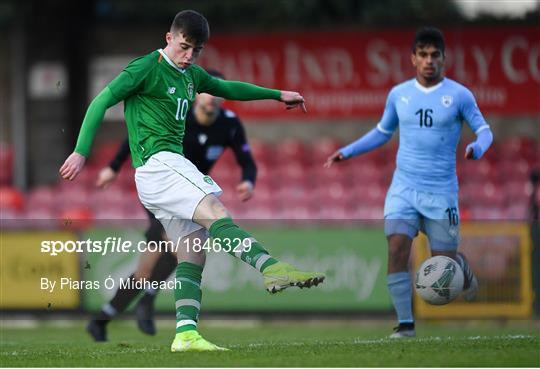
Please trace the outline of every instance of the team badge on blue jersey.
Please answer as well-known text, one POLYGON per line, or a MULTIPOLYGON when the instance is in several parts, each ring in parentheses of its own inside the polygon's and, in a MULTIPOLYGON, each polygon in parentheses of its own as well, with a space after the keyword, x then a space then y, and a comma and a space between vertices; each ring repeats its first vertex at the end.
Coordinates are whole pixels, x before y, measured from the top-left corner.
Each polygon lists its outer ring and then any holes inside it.
POLYGON ((441 97, 441 102, 446 108, 450 107, 453 101, 453 97, 449 95, 445 95, 441 97))

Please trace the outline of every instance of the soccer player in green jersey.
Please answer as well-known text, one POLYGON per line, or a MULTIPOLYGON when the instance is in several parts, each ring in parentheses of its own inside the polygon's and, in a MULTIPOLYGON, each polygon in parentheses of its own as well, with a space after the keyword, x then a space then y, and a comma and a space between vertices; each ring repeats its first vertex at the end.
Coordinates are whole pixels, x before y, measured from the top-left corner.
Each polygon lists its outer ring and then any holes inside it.
POLYGON ((195 63, 209 37, 209 27, 206 18, 195 11, 187 10, 177 14, 166 37, 167 46, 134 60, 96 96, 89 106, 81 128, 75 150, 60 167, 60 175, 67 180, 74 180, 81 171, 90 152, 92 141, 107 109, 121 101, 125 104, 125 115, 138 195, 143 205, 159 219, 170 240, 183 239, 177 253, 179 263, 176 272, 176 279, 182 286, 175 289, 176 311, 176 335, 170 351, 206 351, 225 350, 202 338, 197 331, 198 316, 201 305, 201 279, 205 258, 204 250, 196 252, 193 247, 199 237, 204 238, 206 231, 223 250, 239 258, 261 272, 267 290, 273 293, 292 286, 307 287, 321 283, 325 277, 322 273, 303 272, 272 257, 253 236, 235 224, 226 208, 218 199, 221 189, 211 178, 200 173, 194 165, 182 155, 186 114, 199 91, 232 100, 274 99, 285 103, 287 109, 300 108, 305 112, 304 98, 298 92, 274 90, 236 81, 225 81, 211 76, 195 63))

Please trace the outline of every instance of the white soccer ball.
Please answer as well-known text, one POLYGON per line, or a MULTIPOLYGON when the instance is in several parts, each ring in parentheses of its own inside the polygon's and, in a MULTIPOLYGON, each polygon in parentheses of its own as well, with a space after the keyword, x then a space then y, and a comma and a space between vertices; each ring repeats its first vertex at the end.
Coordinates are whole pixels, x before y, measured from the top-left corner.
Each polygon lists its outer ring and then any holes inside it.
POLYGON ((451 258, 444 256, 435 256, 424 261, 417 271, 416 275, 415 288, 418 294, 428 303, 434 305, 442 305, 447 304, 452 301, 462 292, 464 280, 464 275, 462 270, 458 263, 451 258))

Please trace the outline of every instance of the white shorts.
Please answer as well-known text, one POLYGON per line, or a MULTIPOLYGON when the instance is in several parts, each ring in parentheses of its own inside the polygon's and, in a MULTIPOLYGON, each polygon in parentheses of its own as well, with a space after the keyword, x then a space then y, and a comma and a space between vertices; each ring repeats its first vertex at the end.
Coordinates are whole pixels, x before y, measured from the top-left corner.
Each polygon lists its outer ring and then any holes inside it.
POLYGON ((202 228, 199 224, 192 221, 195 210, 202 199, 209 194, 221 195, 222 189, 207 175, 202 174, 190 161, 180 154, 169 152, 160 152, 151 156, 144 165, 136 168, 135 179, 138 195, 141 202, 163 225, 169 239, 175 241, 179 238, 186 236, 202 228))

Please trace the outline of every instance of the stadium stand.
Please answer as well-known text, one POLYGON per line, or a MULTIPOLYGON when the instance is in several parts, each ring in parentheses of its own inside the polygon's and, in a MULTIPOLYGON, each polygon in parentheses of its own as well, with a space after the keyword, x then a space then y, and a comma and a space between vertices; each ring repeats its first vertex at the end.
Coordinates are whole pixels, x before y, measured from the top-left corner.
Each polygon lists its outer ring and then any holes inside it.
MULTIPOLYGON (((378 219, 382 217, 385 195, 394 169, 397 144, 393 143, 360 159, 352 160, 325 170, 322 165, 327 157, 345 143, 334 139, 324 138, 311 143, 296 139, 288 139, 275 144, 253 139, 251 145, 258 168, 258 180, 254 198, 247 204, 240 203, 236 198, 235 187, 240 177, 240 173, 234 162, 233 154, 227 151, 211 174, 224 190, 222 200, 239 219, 378 219)), ((134 170, 128 165, 122 170, 117 181, 106 190, 98 190, 94 184, 100 169, 107 164, 119 144, 113 141, 95 149, 94 156, 76 182, 62 182, 49 186, 34 187, 24 194, 9 186, 11 178, 12 151, 4 145, 0 149, 0 161, 7 170, 1 172, 1 207, 3 218, 44 219, 60 218, 67 215, 98 219, 145 219, 145 215, 137 197, 133 178, 134 170)), ((476 220, 481 219, 527 219, 527 211, 532 189, 528 179, 532 170, 540 168, 540 141, 524 137, 520 138, 514 137, 495 143, 484 159, 478 162, 466 161, 458 154, 457 170, 460 182, 460 202, 462 219, 476 220)))
POLYGON ((13 165, 13 151, 11 146, 4 144, 0 144, 0 168, 3 168, 0 172, 0 185, 3 186, 9 185, 12 181, 13 165))

